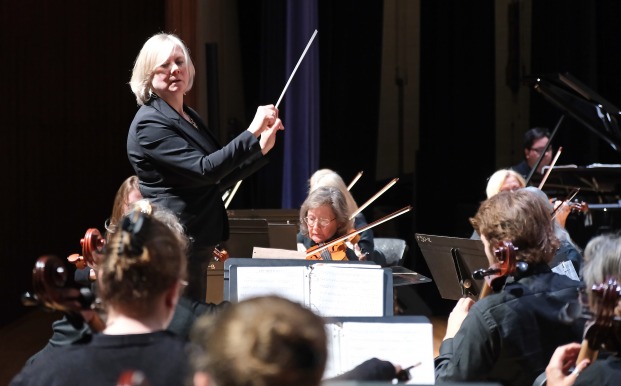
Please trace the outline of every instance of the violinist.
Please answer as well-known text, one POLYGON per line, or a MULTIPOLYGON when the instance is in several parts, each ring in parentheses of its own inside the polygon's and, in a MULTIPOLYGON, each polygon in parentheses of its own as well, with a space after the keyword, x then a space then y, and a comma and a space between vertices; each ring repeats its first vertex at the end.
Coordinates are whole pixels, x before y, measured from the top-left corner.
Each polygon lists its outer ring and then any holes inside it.
MULTIPOLYGON (((349 214, 357 212, 359 208, 356 202, 340 175, 332 170, 328 169, 320 169, 313 174, 309 180, 309 193, 315 189, 322 186, 330 186, 338 189, 345 198, 347 205, 349 214)), ((359 260, 366 260, 373 261, 377 264, 384 266, 386 265, 386 259, 382 251, 376 250, 374 244, 374 237, 372 229, 368 229, 360 233, 356 243, 352 245, 355 252, 359 260)), ((359 211, 354 218, 354 229, 359 229, 367 225, 367 221, 363 213, 359 211)))
MULTIPOLYGON (((353 228, 353 220, 349 220, 349 213, 346 200, 340 190, 335 188, 326 186, 317 188, 310 193, 302 205, 300 212, 300 231, 297 236, 297 240, 301 249, 306 251, 331 241, 347 234, 353 228)), ((358 260, 358 257, 354 251, 346 246, 343 242, 327 251, 327 256, 323 259, 342 260, 358 260)))
MULTIPOLYGON (((525 180, 544 151, 549 141, 550 135, 551 135, 548 129, 544 127, 533 127, 524 134, 523 146, 524 156, 524 160, 511 168, 513 170, 522 175, 525 180)), ((552 161, 552 156, 553 150, 550 145, 545 153, 537 169, 537 173, 541 173, 543 168, 550 165, 552 161)))
POLYGON ((580 340, 582 327, 566 314, 570 304, 578 306, 578 282, 552 272, 548 264, 558 246, 551 217, 548 208, 531 192, 521 189, 514 192, 501 192, 483 202, 471 222, 481 237, 490 265, 498 264, 496 249, 509 241, 515 248, 515 257, 523 268, 504 278, 504 284, 494 292, 475 303, 469 298, 460 299, 449 317, 445 336, 435 360, 437 381, 483 381, 498 382, 504 385, 516 385, 531 386, 539 374, 543 372, 555 348, 559 345, 580 340))
MULTIPOLYGON (((619 322, 614 322, 607 331, 600 331, 607 341, 609 351, 591 363, 588 358, 576 363, 581 344, 575 343, 559 347, 552 358, 546 370, 547 386, 554 386, 586 385, 611 386, 618 385, 621 378, 621 330, 619 322), (574 370, 568 370, 575 366, 574 370)), ((583 271, 583 278, 590 311, 596 318, 602 310, 600 302, 594 301, 593 286, 613 279, 621 284, 621 236, 617 234, 608 234, 595 237, 587 245, 585 249, 585 263, 583 271)), ((609 310, 613 316, 617 318, 621 317, 621 309, 617 300, 616 307, 613 303, 613 310, 609 310)), ((603 324, 597 328, 606 328, 603 324)))
MULTIPOLYGON (((572 264, 577 274, 580 274, 583 258, 581 249, 574 243, 566 229, 562 226, 558 216, 555 216, 553 222, 555 235, 559 240, 560 244, 549 266, 553 268, 564 261, 570 261, 572 264)), ((550 201, 547 195, 541 190, 535 187, 528 187, 524 189, 534 192, 538 198, 542 201, 551 213, 554 211, 554 206, 550 201)), ((561 205, 567 207, 566 203, 561 205)))
POLYGON ((184 285, 186 270, 185 242, 178 234, 166 224, 136 209, 123 219, 121 227, 108 243, 103 259, 97 270, 100 296, 106 308, 106 327, 101 333, 93 335, 92 340, 86 344, 66 346, 42 355, 30 366, 25 367, 12 381, 10 385, 82 385, 86 383, 92 386, 114 385, 122 372, 129 369, 144 373, 150 386, 184 384, 188 366, 185 342, 166 330, 184 285))

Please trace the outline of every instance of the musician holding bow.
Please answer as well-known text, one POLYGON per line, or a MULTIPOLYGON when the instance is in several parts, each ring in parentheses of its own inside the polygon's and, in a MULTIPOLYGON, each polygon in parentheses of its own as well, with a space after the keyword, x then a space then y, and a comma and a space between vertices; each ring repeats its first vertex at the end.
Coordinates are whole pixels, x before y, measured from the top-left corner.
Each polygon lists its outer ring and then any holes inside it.
MULTIPOLYGON (((298 243, 302 245, 302 249, 307 251, 312 248, 316 248, 331 241, 347 234, 353 228, 353 220, 349 220, 349 213, 345 198, 339 189, 325 186, 317 188, 310 193, 302 205, 300 212, 300 231, 297 237, 298 243)), ((318 259, 329 260, 359 260, 353 249, 348 248, 343 241, 337 245, 321 252, 318 259)))
MULTIPOLYGON (((617 296, 608 303, 593 291, 593 287, 597 287, 602 284, 607 285, 613 280, 621 284, 621 235, 608 234, 593 238, 587 245, 585 249, 585 265, 583 271, 583 276, 589 308, 594 319, 608 317, 610 323, 600 320, 594 320, 589 328, 594 329, 601 341, 596 343, 605 345, 608 352, 591 363, 591 358, 578 359, 581 348, 580 344, 574 343, 559 347, 555 353, 546 369, 547 385, 552 386, 588 385, 609 386, 618 385, 621 377, 621 324, 618 320, 621 316, 621 309, 619 305, 619 293, 613 289, 617 296), (575 365, 575 370, 568 370, 575 365), (604 309, 607 305, 611 309, 604 309)), ((595 346, 595 350, 604 349, 595 346)))
POLYGON ((548 265, 558 245, 548 208, 532 192, 523 189, 513 192, 501 192, 483 202, 471 222, 481 236, 490 265, 500 263, 494 252, 502 245, 513 245, 517 262, 523 262, 522 269, 514 271, 496 291, 475 303, 470 298, 464 298, 459 301, 449 317, 446 334, 436 359, 436 378, 440 381, 488 381, 499 382, 505 385, 519 385, 530 386, 538 375, 543 372, 555 348, 559 345, 579 340, 581 336, 581 326, 565 314, 568 304, 577 304, 579 283, 564 276, 553 273, 548 265))

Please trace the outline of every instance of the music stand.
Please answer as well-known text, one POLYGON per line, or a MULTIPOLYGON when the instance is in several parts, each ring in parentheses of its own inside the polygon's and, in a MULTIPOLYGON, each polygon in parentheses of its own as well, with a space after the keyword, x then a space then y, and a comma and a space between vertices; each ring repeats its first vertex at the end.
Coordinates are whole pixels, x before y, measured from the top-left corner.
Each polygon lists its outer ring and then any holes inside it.
POLYGON ((446 299, 457 300, 465 296, 477 299, 481 290, 482 282, 473 279, 472 272, 479 269, 489 267, 489 262, 485 253, 482 241, 478 240, 421 234, 417 233, 415 237, 442 298, 446 299))
POLYGON ((251 258, 254 246, 268 248, 270 245, 268 223, 266 219, 254 218, 233 218, 229 220, 229 238, 225 245, 230 257, 251 258))

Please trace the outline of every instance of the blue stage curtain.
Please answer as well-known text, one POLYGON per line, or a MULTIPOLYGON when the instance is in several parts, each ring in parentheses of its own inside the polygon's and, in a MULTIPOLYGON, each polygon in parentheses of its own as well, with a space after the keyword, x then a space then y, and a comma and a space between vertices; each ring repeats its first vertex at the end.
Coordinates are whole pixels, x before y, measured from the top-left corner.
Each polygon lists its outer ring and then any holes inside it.
MULTIPOLYGON (((322 31, 319 31, 294 76, 279 107, 285 120, 284 147, 282 189, 282 208, 299 208, 306 197, 307 191, 307 181, 310 176, 319 166, 320 125, 319 52, 319 42, 322 31)), ((285 79, 289 78, 306 46, 318 24, 318 7, 317 0, 310 0, 302 1, 290 0, 286 2, 285 79)))

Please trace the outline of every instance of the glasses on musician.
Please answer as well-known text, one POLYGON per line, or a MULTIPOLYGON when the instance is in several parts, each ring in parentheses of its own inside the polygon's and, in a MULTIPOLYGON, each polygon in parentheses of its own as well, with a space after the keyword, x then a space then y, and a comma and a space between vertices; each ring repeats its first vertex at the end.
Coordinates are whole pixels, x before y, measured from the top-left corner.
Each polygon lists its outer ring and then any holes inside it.
MULTIPOLYGON (((530 148, 530 150, 536 152, 537 154, 541 154, 545 149, 545 147, 541 148, 530 148)), ((546 151, 546 153, 550 153, 552 152, 552 148, 550 146, 546 151)))
POLYGON ((336 219, 337 218, 329 219, 318 219, 314 217, 304 217, 303 219, 306 224, 310 227, 316 226, 314 225, 317 224, 319 228, 323 228, 327 227, 330 223, 336 219))

